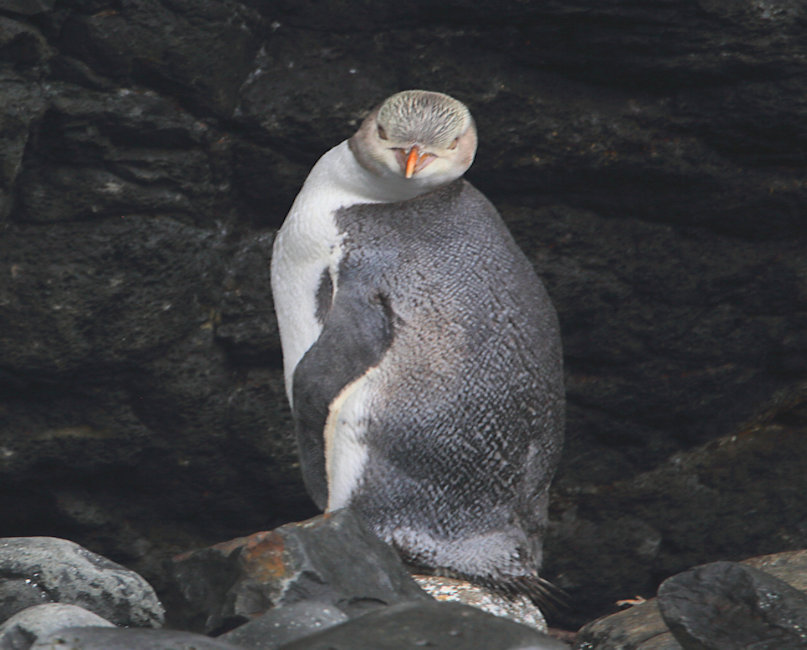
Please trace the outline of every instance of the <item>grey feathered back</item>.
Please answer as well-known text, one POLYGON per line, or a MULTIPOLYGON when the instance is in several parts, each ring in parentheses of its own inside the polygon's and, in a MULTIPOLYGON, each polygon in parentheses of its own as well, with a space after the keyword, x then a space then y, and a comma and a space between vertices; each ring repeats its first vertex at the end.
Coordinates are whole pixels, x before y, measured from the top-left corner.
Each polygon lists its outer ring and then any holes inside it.
MULTIPOLYGON (((309 378, 326 367, 332 395, 371 365, 378 365, 379 386, 371 401, 366 434, 369 456, 363 480, 350 502, 381 536, 397 546, 411 562, 431 569, 519 589, 518 581, 534 576, 541 561, 541 537, 546 524, 547 494, 563 443, 564 413, 561 350, 556 313, 543 286, 490 202, 466 181, 460 180, 412 200, 393 204, 364 204, 337 212, 338 229, 345 234, 338 289, 321 337, 340 343, 313 347, 300 364, 300 375, 309 378), (339 363, 345 364, 342 377, 337 380, 339 363), (362 350, 363 360, 356 362, 355 350, 362 350)), ((307 388, 302 380, 294 393, 301 398, 302 439, 316 439, 328 410, 313 413, 305 396, 322 392, 322 386, 307 388)))

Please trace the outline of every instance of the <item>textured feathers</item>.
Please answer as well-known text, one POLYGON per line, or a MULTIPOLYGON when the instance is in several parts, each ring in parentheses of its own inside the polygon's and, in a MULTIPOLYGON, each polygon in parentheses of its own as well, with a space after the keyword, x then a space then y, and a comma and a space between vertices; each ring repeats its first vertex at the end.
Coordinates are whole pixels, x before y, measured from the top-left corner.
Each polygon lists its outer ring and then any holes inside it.
MULTIPOLYGON (((408 202, 344 207, 336 216, 338 229, 343 235, 338 289, 321 336, 302 360, 294 377, 298 425, 313 449, 327 406, 339 391, 368 368, 374 368, 370 416, 363 426, 367 464, 348 501, 381 536, 394 544, 411 563, 508 588, 530 584, 540 562, 540 536, 546 524, 546 495, 561 447, 563 426, 563 395, 559 338, 555 313, 542 286, 491 204, 464 180, 456 182, 408 202)), ((312 482, 322 486, 329 481, 321 475, 312 482)))
POLYGON ((465 105, 445 94, 414 90, 400 92, 387 99, 380 107, 377 119, 386 137, 395 141, 427 143, 438 148, 446 148, 472 125, 472 119, 470 113, 465 105))
POLYGON ((561 350, 556 314, 543 286, 489 201, 460 177, 474 158, 477 134, 467 107, 444 94, 408 90, 390 97, 369 115, 355 135, 323 156, 311 172, 276 241, 272 263, 273 289, 283 345, 287 387, 294 414, 304 480, 315 502, 324 510, 350 506, 410 563, 433 573, 464 578, 505 594, 524 594, 538 602, 552 602, 555 591, 538 575, 547 516, 548 493, 563 441, 564 407, 561 350), (431 162, 408 179, 401 164, 407 146, 429 154, 431 162))

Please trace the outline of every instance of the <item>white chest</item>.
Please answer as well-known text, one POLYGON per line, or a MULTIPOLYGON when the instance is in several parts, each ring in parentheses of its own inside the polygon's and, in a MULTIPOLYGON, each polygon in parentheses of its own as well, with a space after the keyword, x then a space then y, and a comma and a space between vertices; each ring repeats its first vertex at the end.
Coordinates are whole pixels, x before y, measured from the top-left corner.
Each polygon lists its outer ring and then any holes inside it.
MULTIPOLYGON (((337 225, 336 214, 340 209, 363 203, 388 203, 410 199, 427 190, 428 186, 402 177, 379 177, 360 166, 347 144, 343 142, 325 154, 312 169, 275 240, 272 261, 272 288, 283 353, 285 387, 289 401, 293 407, 293 377, 300 360, 321 335, 323 326, 318 318, 318 296, 325 274, 329 276, 334 300, 339 292, 339 267, 343 254, 343 236, 337 225)), ((328 510, 349 504, 352 492, 359 481, 367 458, 367 449, 363 436, 367 426, 374 387, 375 369, 370 367, 364 374, 346 386, 330 404, 323 434, 323 442, 328 489, 328 510)))
MULTIPOLYGON (((365 171, 359 167, 345 141, 325 154, 315 165, 303 186, 274 242, 271 271, 273 296, 282 345, 286 391, 289 401, 293 404, 292 379, 295 368, 305 353, 320 335, 322 327, 317 318, 317 294, 325 272, 329 273, 334 293, 338 288, 338 266, 342 255, 341 238, 335 219, 335 211, 359 203, 377 202, 376 198, 363 191, 365 171)), ((371 181, 366 179, 368 189, 372 188, 371 181)))

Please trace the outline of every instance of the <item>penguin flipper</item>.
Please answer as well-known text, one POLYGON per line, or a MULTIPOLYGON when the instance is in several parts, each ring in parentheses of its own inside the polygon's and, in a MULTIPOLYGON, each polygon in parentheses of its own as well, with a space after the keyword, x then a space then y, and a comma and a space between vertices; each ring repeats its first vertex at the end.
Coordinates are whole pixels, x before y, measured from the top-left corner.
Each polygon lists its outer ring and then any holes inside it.
POLYGON ((381 290, 356 282, 351 283, 348 278, 340 278, 340 285, 325 319, 320 336, 304 355, 294 371, 293 380, 294 407, 293 412, 302 471, 306 488, 318 507, 324 510, 328 500, 328 481, 325 464, 324 431, 331 404, 343 388, 379 363, 392 341, 394 317, 388 296, 381 290))

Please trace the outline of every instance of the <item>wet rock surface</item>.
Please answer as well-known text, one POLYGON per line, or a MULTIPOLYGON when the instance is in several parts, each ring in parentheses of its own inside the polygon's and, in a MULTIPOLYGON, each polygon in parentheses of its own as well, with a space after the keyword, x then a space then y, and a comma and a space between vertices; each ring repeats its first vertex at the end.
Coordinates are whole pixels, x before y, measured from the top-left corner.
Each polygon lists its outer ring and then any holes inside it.
POLYGON ((807 547, 802 495, 807 491, 807 390, 807 242, 804 229, 807 86, 807 11, 801 2, 743 3, 715 0, 658 3, 522 2, 354 3, 141 0, 123 3, 0 0, 0 466, 1 534, 65 536, 143 573, 162 594, 167 584, 162 562, 172 555, 316 514, 302 487, 283 388, 268 271, 272 237, 315 158, 352 132, 367 109, 394 90, 416 87, 445 91, 468 103, 480 128, 480 151, 468 177, 494 201, 543 278, 559 312, 563 332, 569 406, 567 447, 555 485, 544 574, 571 594, 573 607, 560 622, 571 629, 611 609, 617 599, 654 593, 660 581, 695 565, 807 547))

